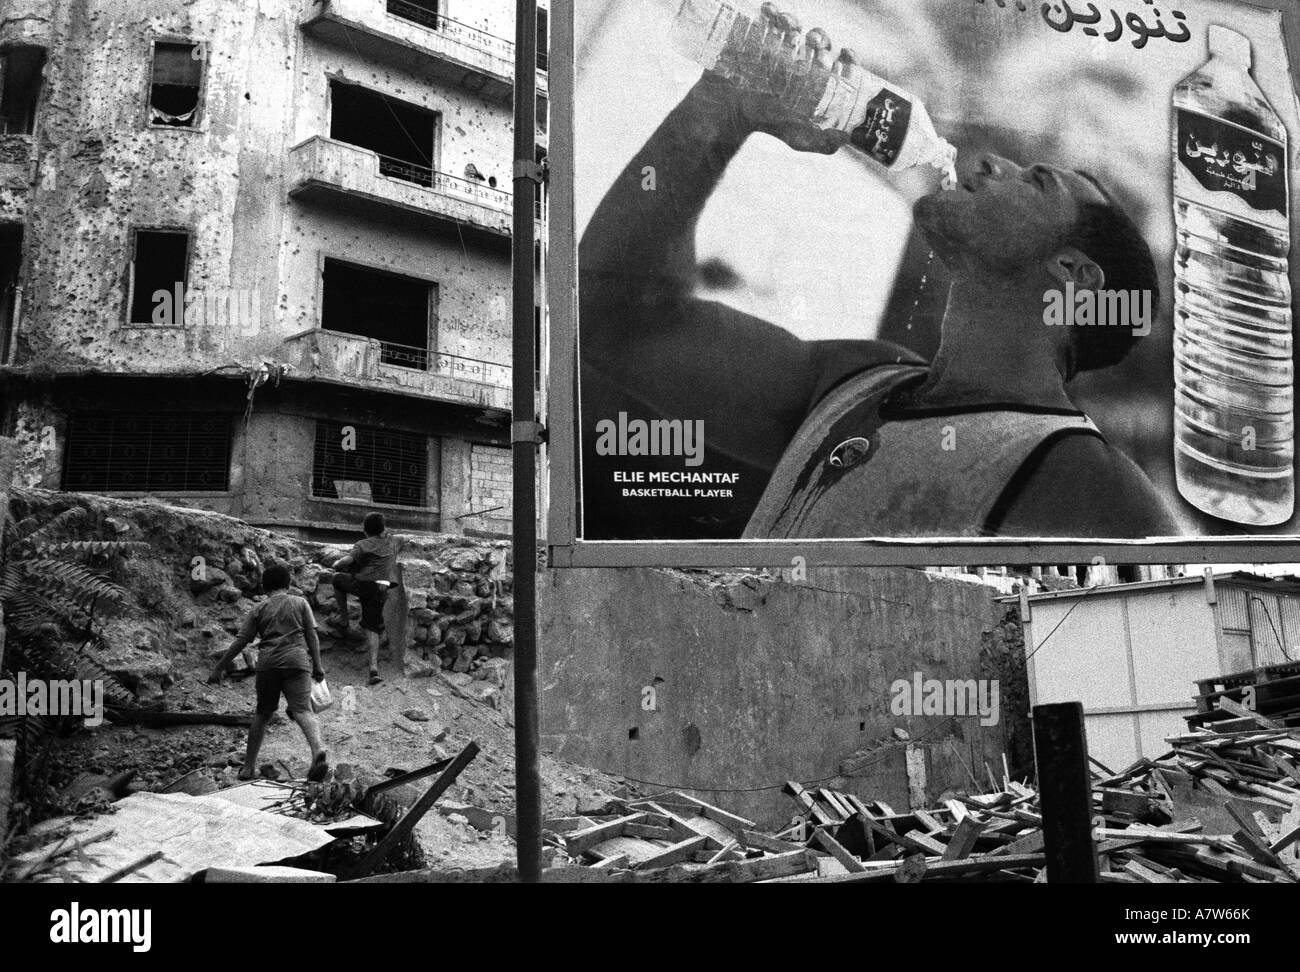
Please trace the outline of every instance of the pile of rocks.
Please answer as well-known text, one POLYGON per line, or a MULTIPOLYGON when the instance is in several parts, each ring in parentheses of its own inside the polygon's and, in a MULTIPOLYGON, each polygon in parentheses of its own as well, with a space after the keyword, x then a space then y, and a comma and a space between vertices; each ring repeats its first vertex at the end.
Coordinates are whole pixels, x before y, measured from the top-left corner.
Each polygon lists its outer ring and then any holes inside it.
POLYGON ((464 540, 454 540, 449 544, 444 537, 441 543, 415 539, 407 543, 400 561, 409 622, 407 627, 408 673, 416 675, 428 666, 461 674, 490 673, 484 676, 503 688, 506 668, 503 659, 508 655, 513 642, 513 608, 512 559, 507 543, 464 540))

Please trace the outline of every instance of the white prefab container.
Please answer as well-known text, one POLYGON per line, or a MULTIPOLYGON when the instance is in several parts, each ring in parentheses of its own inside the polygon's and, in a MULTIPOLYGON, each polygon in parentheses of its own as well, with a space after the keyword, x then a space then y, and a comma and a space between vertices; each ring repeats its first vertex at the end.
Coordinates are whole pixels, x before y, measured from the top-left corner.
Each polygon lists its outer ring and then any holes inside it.
POLYGON ((1090 755, 1117 772, 1142 757, 1155 758, 1169 750, 1164 737, 1187 730, 1183 717, 1196 711, 1197 680, 1300 659, 1300 582, 1241 573, 1214 576, 1208 575, 1035 594, 999 600, 1020 603, 1024 630, 1031 705, 1080 700, 1083 704, 1090 755))

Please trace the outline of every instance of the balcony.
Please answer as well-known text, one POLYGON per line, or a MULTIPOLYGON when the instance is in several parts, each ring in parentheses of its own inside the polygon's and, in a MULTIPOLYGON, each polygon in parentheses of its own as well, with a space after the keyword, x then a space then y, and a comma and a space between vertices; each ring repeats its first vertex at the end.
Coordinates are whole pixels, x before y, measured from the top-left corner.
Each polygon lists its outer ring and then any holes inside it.
MULTIPOLYGON (((364 57, 394 64, 422 77, 432 75, 479 93, 488 99, 509 103, 513 98, 514 43, 429 10, 408 0, 317 0, 299 24, 303 30, 329 44, 354 51, 364 57)), ((538 71, 539 94, 547 94, 546 71, 538 71)))
POLYGON ((508 411, 511 406, 511 367, 506 365, 380 341, 362 336, 311 328, 283 341, 287 362, 295 367, 294 377, 419 396, 481 408, 508 411))
POLYGON ((355 145, 317 135, 291 148, 289 196, 305 201, 327 198, 349 205, 378 206, 386 210, 433 221, 466 225, 508 238, 512 230, 512 194, 479 183, 392 158, 355 145))

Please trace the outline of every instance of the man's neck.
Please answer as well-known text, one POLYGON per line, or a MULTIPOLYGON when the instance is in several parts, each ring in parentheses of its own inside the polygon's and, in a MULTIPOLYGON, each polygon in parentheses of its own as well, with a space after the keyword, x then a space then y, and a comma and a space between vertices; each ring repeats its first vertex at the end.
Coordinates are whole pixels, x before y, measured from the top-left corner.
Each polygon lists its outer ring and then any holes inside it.
POLYGON ((942 327, 941 340, 926 381, 912 397, 912 405, 934 408, 1006 403, 1034 407, 1073 409, 1057 364, 1054 335, 1042 319, 1043 295, 1034 293, 1032 283, 1024 279, 995 280, 958 273, 954 278, 942 327))

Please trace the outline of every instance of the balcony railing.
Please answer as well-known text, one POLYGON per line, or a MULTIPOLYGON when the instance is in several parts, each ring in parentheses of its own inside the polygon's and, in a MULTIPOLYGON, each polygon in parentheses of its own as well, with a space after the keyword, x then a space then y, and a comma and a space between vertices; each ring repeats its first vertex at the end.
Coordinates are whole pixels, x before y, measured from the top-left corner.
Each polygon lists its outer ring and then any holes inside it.
POLYGON ((437 171, 432 168, 376 153, 379 159, 379 171, 381 175, 414 183, 424 187, 464 198, 505 211, 510 211, 512 207, 512 194, 474 180, 466 179, 437 171))
MULTIPOLYGON (((365 57, 397 64, 405 70, 446 83, 463 85, 490 102, 507 102, 512 98, 515 50, 513 41, 443 15, 430 3, 418 3, 411 0, 315 0, 309 5, 305 1, 301 28, 326 42, 365 57)), ((541 52, 537 79, 539 96, 548 96, 546 52, 541 52)))
POLYGON ((487 408, 505 410, 510 408, 512 371, 509 365, 380 340, 362 335, 313 328, 284 339, 286 361, 295 367, 294 377, 309 380, 316 378, 487 408))
POLYGON ((336 201, 352 207, 380 206, 424 219, 461 224, 506 238, 512 231, 513 194, 476 180, 465 179, 405 160, 380 155, 369 149, 316 135, 290 149, 290 196, 303 201, 336 201))
POLYGON ((511 387, 511 366, 505 364, 432 351, 428 349, 380 341, 380 364, 426 372, 444 377, 470 381, 497 387, 511 387))
POLYGON ((407 0, 387 0, 387 10, 389 14, 411 22, 452 39, 463 45, 482 52, 509 59, 514 58, 514 44, 510 41, 429 10, 407 0))

